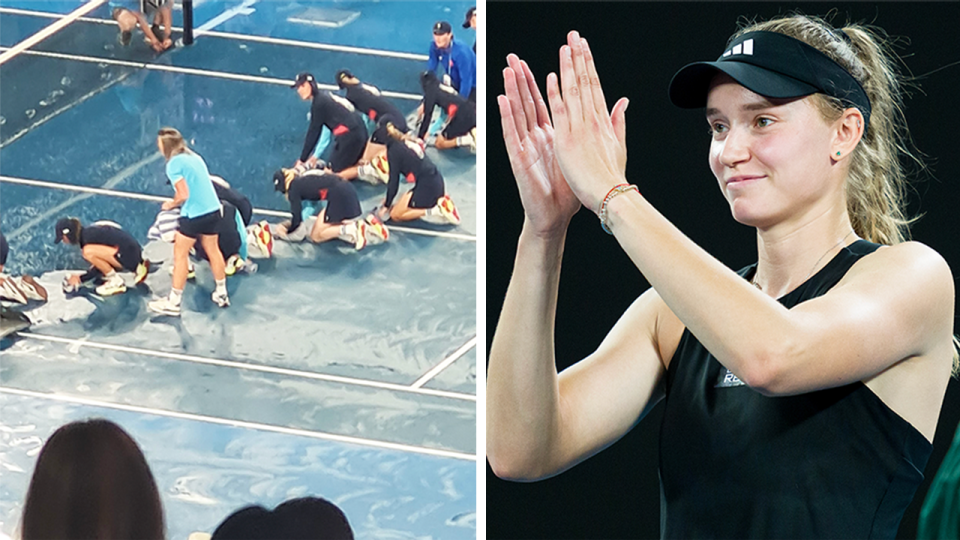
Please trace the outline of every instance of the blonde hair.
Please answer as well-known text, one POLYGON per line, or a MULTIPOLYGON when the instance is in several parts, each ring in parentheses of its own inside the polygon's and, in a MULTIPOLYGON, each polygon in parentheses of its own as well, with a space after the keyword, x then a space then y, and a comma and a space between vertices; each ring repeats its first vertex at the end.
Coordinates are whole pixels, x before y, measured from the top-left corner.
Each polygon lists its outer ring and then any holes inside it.
MULTIPOLYGON (((882 29, 849 23, 840 29, 834 29, 830 23, 818 17, 793 14, 768 21, 745 25, 732 37, 731 41, 748 32, 757 31, 777 32, 800 40, 822 52, 848 71, 863 87, 870 101, 872 112, 863 137, 853 152, 845 185, 848 215, 858 236, 875 243, 893 245, 909 239, 909 226, 916 218, 908 217, 905 210, 905 192, 908 186, 906 169, 900 159, 901 154, 916 164, 920 170, 925 168, 924 162, 910 149, 912 145, 903 110, 903 87, 905 81, 897 66, 899 58, 892 49, 893 41, 882 29)), ((821 93, 811 95, 813 102, 825 120, 831 123, 840 118, 846 107, 841 100, 821 93)), ((954 336, 953 376, 960 378, 960 341, 954 336)))
MULTIPOLYGON (((902 105, 902 91, 903 79, 897 67, 898 56, 892 51, 890 38, 880 29, 850 23, 841 29, 833 29, 829 23, 817 17, 794 14, 764 22, 750 24, 738 31, 732 39, 750 31, 769 31, 784 34, 804 42, 825 54, 845 69, 861 84, 870 100, 872 112, 863 137, 852 154, 846 180, 847 210, 854 229, 860 237, 875 243, 893 245, 909 239, 909 226, 915 219, 906 216, 904 199, 907 186, 907 173, 900 159, 901 153, 922 168, 924 163, 909 149, 911 145, 902 105)), ((831 122, 838 120, 846 108, 841 100, 821 93, 811 95, 824 120, 831 122)))
POLYGON ((177 129, 169 127, 163 127, 158 132, 161 148, 161 152, 168 161, 173 157, 182 153, 191 153, 184 139, 181 134, 177 129))

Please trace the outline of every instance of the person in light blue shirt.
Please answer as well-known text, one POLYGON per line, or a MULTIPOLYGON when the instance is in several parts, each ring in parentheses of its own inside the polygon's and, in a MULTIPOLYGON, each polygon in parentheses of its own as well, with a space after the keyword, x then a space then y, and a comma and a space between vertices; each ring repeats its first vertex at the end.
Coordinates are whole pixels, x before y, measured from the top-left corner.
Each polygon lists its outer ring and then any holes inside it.
POLYGON ((174 242, 174 261, 173 284, 169 296, 149 303, 149 309, 164 315, 179 316, 183 289, 187 279, 190 250, 199 240, 208 257, 216 282, 216 288, 211 298, 219 307, 227 307, 229 303, 226 287, 225 261, 218 245, 218 227, 223 211, 212 182, 206 165, 202 158, 188 148, 180 132, 173 128, 162 128, 158 134, 158 148, 167 161, 166 174, 175 190, 174 200, 163 203, 162 210, 169 210, 179 207, 181 211, 178 230, 174 242))

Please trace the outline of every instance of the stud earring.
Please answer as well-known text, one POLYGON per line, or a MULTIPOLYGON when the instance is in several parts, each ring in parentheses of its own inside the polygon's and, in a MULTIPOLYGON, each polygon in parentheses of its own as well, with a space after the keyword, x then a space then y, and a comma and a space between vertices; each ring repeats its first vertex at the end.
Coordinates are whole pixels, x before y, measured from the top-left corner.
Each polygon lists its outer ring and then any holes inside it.
POLYGON ((837 157, 840 157, 841 156, 841 152, 839 151, 837 151, 836 154, 837 157))

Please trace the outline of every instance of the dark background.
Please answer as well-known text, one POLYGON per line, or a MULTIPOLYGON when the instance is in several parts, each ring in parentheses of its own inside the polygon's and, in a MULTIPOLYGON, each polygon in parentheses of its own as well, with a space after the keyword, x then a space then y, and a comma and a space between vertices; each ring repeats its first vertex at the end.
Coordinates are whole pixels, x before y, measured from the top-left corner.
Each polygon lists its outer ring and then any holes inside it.
MULTIPOLYGON (((924 217, 912 227, 913 238, 936 249, 960 276, 960 248, 957 244, 960 166, 957 161, 960 112, 956 104, 960 82, 960 64, 920 77, 960 59, 960 3, 548 3, 492 2, 488 2, 488 141, 487 283, 488 351, 512 267, 523 214, 502 141, 496 95, 503 93, 502 71, 507 53, 513 52, 528 61, 543 91, 547 72, 558 70, 558 51, 570 29, 577 29, 590 43, 610 107, 622 95, 632 100, 627 113, 629 159, 627 176, 658 209, 692 239, 735 270, 756 261, 755 230, 735 223, 707 165, 709 139, 703 112, 673 108, 666 95, 671 76, 686 63, 717 58, 742 17, 766 19, 795 10, 821 17, 832 13, 835 27, 850 21, 871 23, 899 38, 897 51, 919 84, 905 100, 906 115, 915 144, 927 157, 929 172, 915 175, 909 210, 924 217)), ((495 477, 487 466, 487 538, 655 538, 659 536, 658 430, 663 406, 658 406, 639 426, 607 450, 555 478, 531 484, 505 482, 495 477)), ((559 370, 591 353, 627 307, 648 285, 611 236, 602 232, 595 214, 582 209, 570 226, 560 287, 556 339, 559 370)), ((902 522, 898 538, 914 538, 921 502, 960 421, 960 382, 951 380, 925 478, 902 522)))

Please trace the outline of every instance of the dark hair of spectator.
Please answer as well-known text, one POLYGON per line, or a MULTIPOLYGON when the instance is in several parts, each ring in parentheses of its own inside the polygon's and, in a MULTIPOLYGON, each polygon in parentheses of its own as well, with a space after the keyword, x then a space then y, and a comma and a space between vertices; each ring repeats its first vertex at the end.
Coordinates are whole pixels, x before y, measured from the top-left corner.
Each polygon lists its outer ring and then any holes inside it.
POLYGON ((241 509, 228 516, 214 531, 211 540, 354 540, 354 534, 344 513, 334 504, 322 498, 316 497, 303 497, 287 501, 276 507, 272 512, 261 506, 249 506, 241 509))
POLYGON ((41 451, 28 490, 22 518, 22 540, 47 539, 71 540, 78 539, 127 539, 162 540, 164 536, 163 512, 157 487, 148 465, 137 443, 118 425, 102 418, 66 424, 51 435, 41 451))

